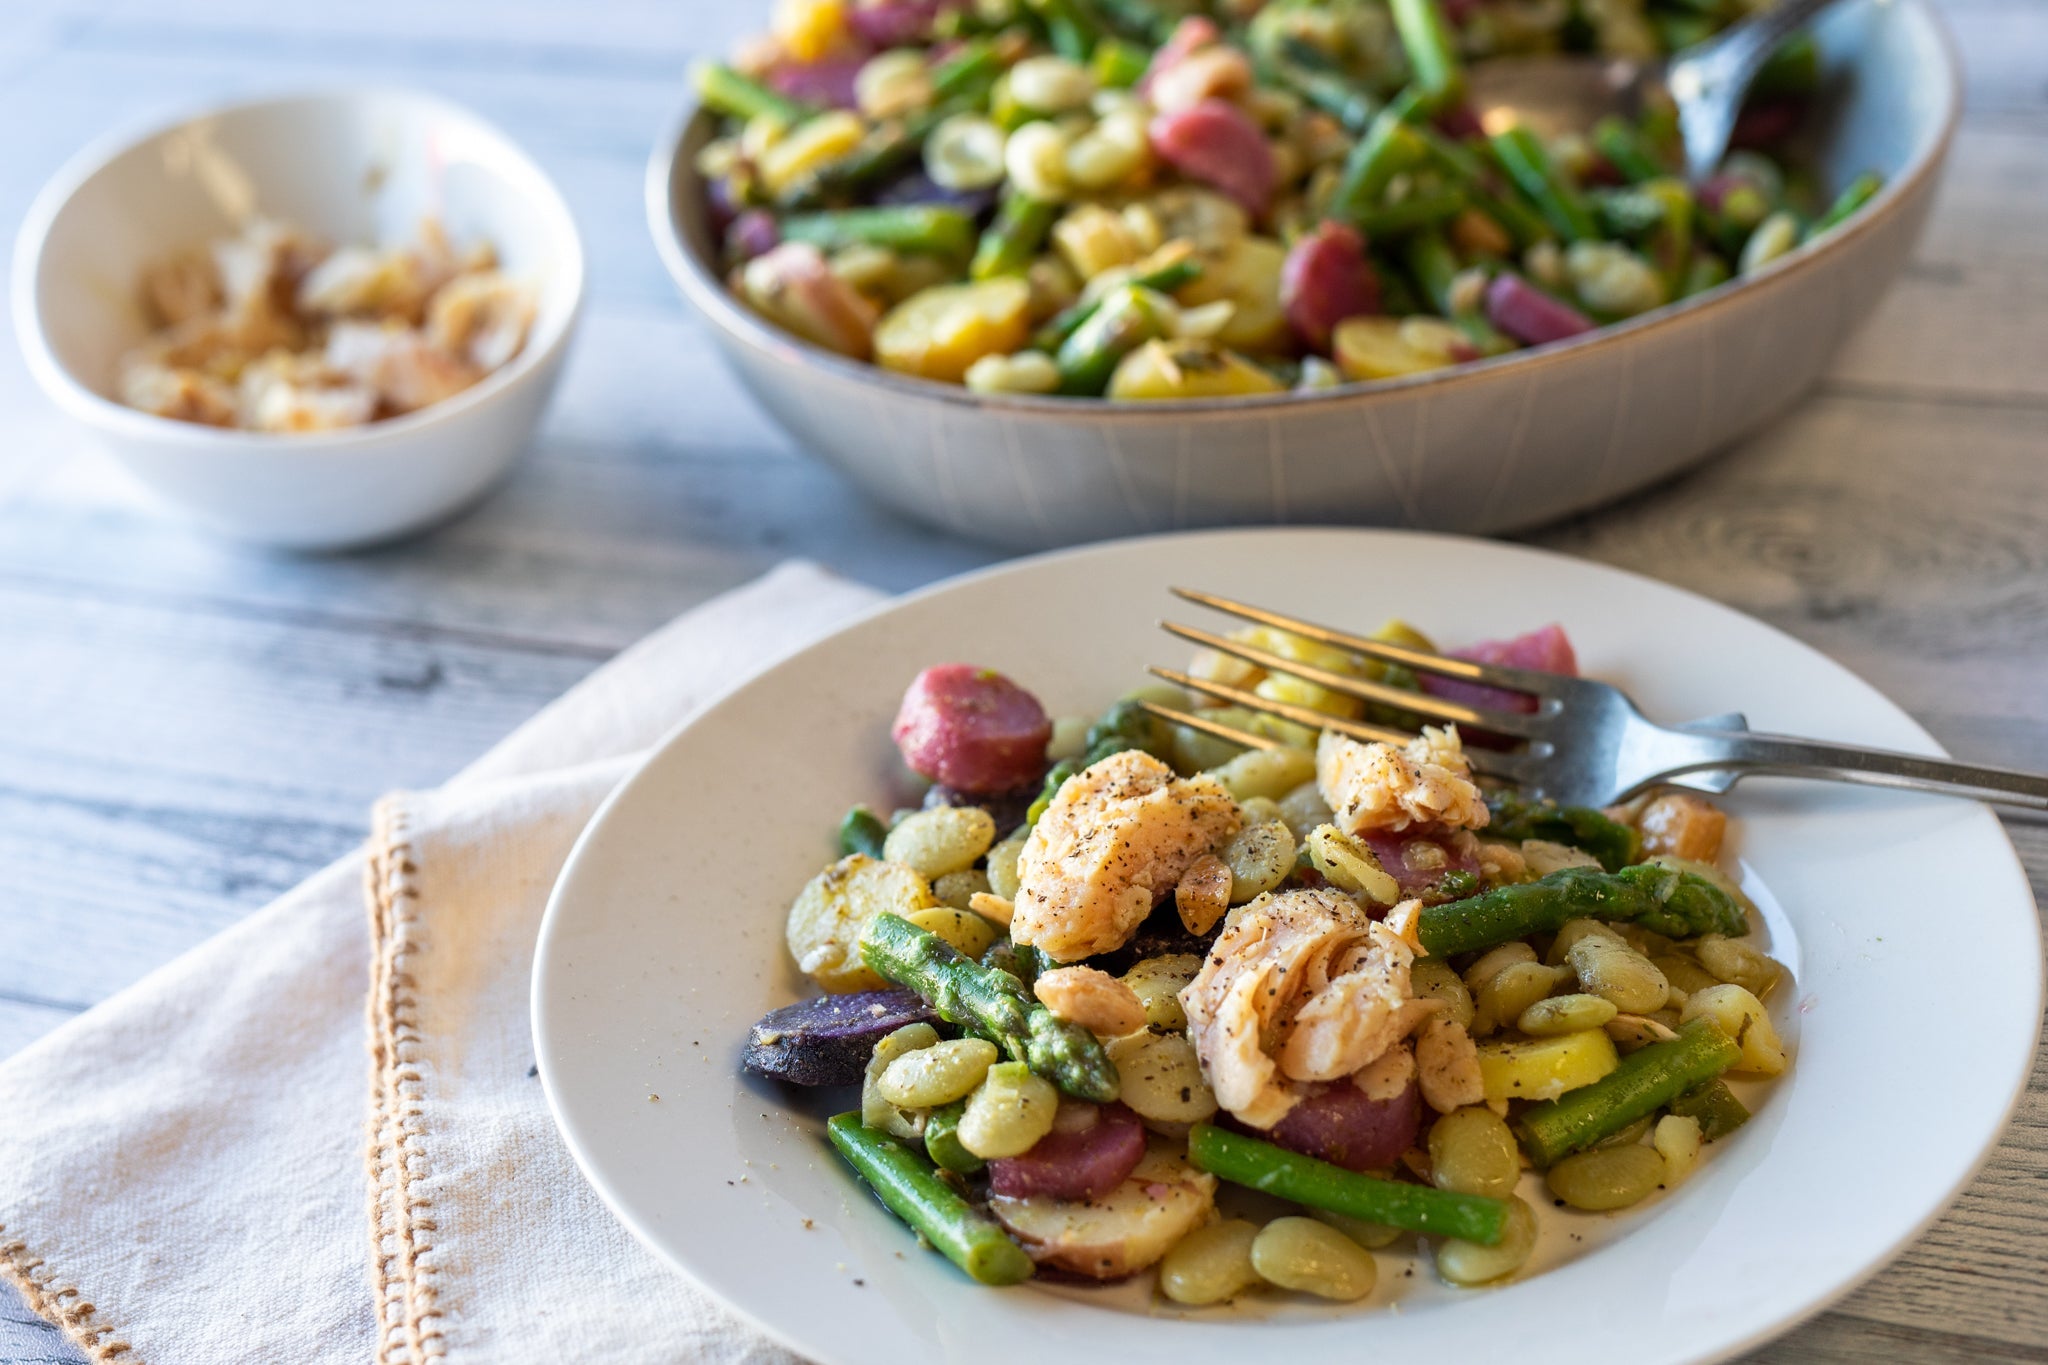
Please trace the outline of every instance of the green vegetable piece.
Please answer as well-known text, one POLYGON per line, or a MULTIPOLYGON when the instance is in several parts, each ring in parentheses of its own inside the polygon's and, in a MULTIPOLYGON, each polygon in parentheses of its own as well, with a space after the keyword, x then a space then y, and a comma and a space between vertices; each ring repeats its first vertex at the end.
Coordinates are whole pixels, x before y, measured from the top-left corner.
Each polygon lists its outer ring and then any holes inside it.
POLYGON ((1394 177, 1421 164, 1429 156, 1429 145, 1405 122, 1393 105, 1376 117, 1368 130, 1349 154, 1330 203, 1330 213, 1351 222, 1377 205, 1394 177))
POLYGON ((1350 220, 1369 240, 1382 241, 1440 224, 1455 216, 1468 206, 1466 196, 1456 189, 1441 189, 1411 194, 1399 201, 1370 208, 1354 213, 1350 220))
POLYGON ((1668 174, 1654 150, 1633 125, 1617 116, 1609 115, 1598 121, 1592 129, 1592 140, 1596 149, 1631 183, 1638 183, 1668 174))
POLYGON ((1006 194, 996 218, 982 235, 970 266, 970 278, 979 281, 1009 275, 1023 275, 1042 247, 1060 211, 1057 204, 1036 199, 1013 190, 1006 194))
POLYGON ((965 1109, 965 1100, 958 1100, 934 1109, 928 1114, 924 1134, 925 1151, 939 1168, 962 1175, 978 1174, 985 1166, 985 1162, 964 1147, 957 1135, 958 1124, 965 1109))
POLYGON ((1166 334, 1167 319, 1158 304, 1159 296, 1134 285, 1124 285, 1110 291, 1096 310, 1061 345, 1055 355, 1060 377, 1058 392, 1070 396, 1102 396, 1119 361, 1143 344, 1166 334))
POLYGON ((886 823, 865 806, 857 804, 850 809, 843 818, 838 831, 839 850, 842 857, 858 853, 879 860, 883 858, 883 847, 888 831, 886 823))
POLYGON ((1497 162, 1517 187, 1533 201, 1550 227, 1568 242, 1596 239, 1601 234, 1583 198, 1557 170, 1539 139, 1527 127, 1513 126, 1492 135, 1489 142, 1497 162))
POLYGON ((1106 38, 1097 45, 1090 61, 1091 71, 1100 86, 1110 89, 1126 89, 1135 86, 1144 75, 1149 65, 1150 54, 1137 44, 1117 38, 1106 38))
POLYGON ((1015 977, 1028 989, 1034 985, 1039 975, 1057 965, 1033 945, 1019 944, 1008 938, 997 940, 984 954, 981 960, 983 966, 1006 972, 1015 977))
MULTIPOLYGON (((1101 307, 1102 299, 1076 303, 1063 310, 1049 321, 1034 335, 1033 346, 1038 349, 1053 353, 1101 307)), ((1157 293, 1170 294, 1199 277, 1202 270, 1200 262, 1185 258, 1133 276, 1128 283, 1157 293)))
POLYGON ((1027 5, 1042 21, 1054 51, 1069 60, 1086 64, 1094 48, 1106 35, 1105 27, 1088 0, 1026 0, 1027 5))
POLYGON ((1128 697, 1117 701, 1086 734, 1087 749, 1079 766, 1084 769, 1115 753, 1133 749, 1140 750, 1170 763, 1173 739, 1170 727, 1144 708, 1141 699, 1128 697))
POLYGON ((1260 81, 1289 91, 1309 105, 1334 118, 1353 135, 1365 132, 1382 106, 1372 95, 1340 72, 1315 68, 1279 56, 1260 60, 1257 70, 1260 81))
POLYGON ((1012 1285, 1030 1278, 1034 1269, 1031 1259, 993 1220, 980 1213, 940 1177, 931 1164, 900 1140, 862 1125, 857 1111, 834 1116, 827 1124, 829 1142, 893 1213, 975 1280, 988 1285, 1012 1285))
POLYGON ((908 253, 964 257, 974 242, 973 222, 959 210, 944 206, 909 205, 850 209, 788 216, 780 224, 783 240, 806 242, 828 253, 856 245, 873 245, 908 253))
POLYGON ((1685 279, 1679 293, 1679 297, 1689 297, 1719 286, 1732 278, 1728 263, 1722 257, 1706 252, 1700 252, 1695 254, 1687 270, 1685 279))
POLYGON ((1800 32, 1788 37, 1768 56, 1750 85, 1750 94, 1767 96, 1810 93, 1818 88, 1820 80, 1820 54, 1817 42, 1810 32, 1800 32))
POLYGON ((811 106, 784 96, 727 66, 714 63, 702 63, 694 68, 693 76, 698 95, 705 105, 726 116, 746 120, 762 115, 771 115, 790 124, 797 123, 817 112, 811 106))
POLYGON ((1080 767, 1074 760, 1062 760, 1048 772, 1040 794, 1027 810, 1026 819, 1027 827, 1036 824, 1066 781, 1080 771, 1080 767))
POLYGON ((1364 1175, 1291 1151, 1265 1141, 1200 1122, 1189 1133, 1189 1155, 1194 1165, 1223 1179, 1309 1207, 1373 1223, 1489 1245, 1498 1244, 1505 1231, 1509 1205, 1502 1199, 1452 1192, 1364 1175))
POLYGON ((1119 1094, 1119 1076, 1100 1044, 1089 1031, 1059 1019, 1035 999, 1016 977, 971 961, 934 934, 886 911, 870 920, 859 945, 864 963, 883 977, 917 992, 947 1021, 985 1039, 1074 1097, 1106 1104, 1119 1094))
POLYGON ((1875 172, 1865 172, 1854 179, 1843 189, 1830 206, 1807 230, 1804 238, 1809 241, 1839 225, 1866 205, 1883 186, 1883 177, 1875 172))
POLYGON ((978 101, 986 97, 989 88, 1003 69, 1001 58, 994 45, 985 40, 977 40, 966 44, 955 54, 932 69, 930 79, 935 103, 963 100, 978 101))
POLYGON ((1641 854, 1641 837, 1634 829, 1605 815, 1602 811, 1587 807, 1562 807, 1550 800, 1533 798, 1514 791, 1498 791, 1486 796, 1491 818, 1487 827, 1490 835, 1507 840, 1541 839, 1579 849, 1596 856, 1607 871, 1615 873, 1637 862, 1641 854))
POLYGON ((1535 882, 1497 887, 1465 899, 1422 908, 1417 931, 1431 957, 1481 950, 1538 933, 1553 933, 1574 918, 1633 923, 1676 939, 1711 933, 1739 936, 1748 930, 1743 908, 1723 890, 1701 877, 1656 864, 1638 864, 1613 873, 1581 867, 1561 869, 1535 882))
POLYGON ((1670 1102, 1667 1107, 1671 1114, 1695 1119, 1700 1125, 1702 1136, 1706 1141, 1714 1141, 1731 1133, 1748 1121, 1750 1112, 1722 1080, 1715 1079, 1686 1092, 1670 1102))
POLYGON ((1740 1059, 1741 1049, 1711 1021, 1700 1017, 1683 1025, 1675 1038, 1647 1046, 1623 1059, 1619 1067, 1600 1080, 1526 1109, 1515 1123, 1525 1149, 1537 1165, 1545 1168, 1571 1153, 1585 1149, 1676 1100, 1694 1088, 1715 1079, 1740 1059))
POLYGON ((1389 0, 1389 7, 1411 69, 1414 85, 1426 98, 1430 108, 1439 110, 1456 102, 1463 90, 1463 73, 1450 27, 1436 0, 1389 0))

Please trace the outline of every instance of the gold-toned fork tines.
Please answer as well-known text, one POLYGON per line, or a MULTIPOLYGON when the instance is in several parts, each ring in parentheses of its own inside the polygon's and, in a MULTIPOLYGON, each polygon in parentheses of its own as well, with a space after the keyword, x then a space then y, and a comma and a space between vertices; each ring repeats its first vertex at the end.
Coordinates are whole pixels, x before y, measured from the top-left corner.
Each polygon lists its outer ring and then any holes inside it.
MULTIPOLYGON (((1748 731, 1739 715, 1673 726, 1654 724, 1617 688, 1593 680, 1462 659, 1355 634, 1192 589, 1173 588, 1173 594, 1187 602, 1345 652, 1426 675, 1532 697, 1534 710, 1504 710, 1381 683, 1287 657, 1255 643, 1201 628, 1163 620, 1160 627, 1178 639, 1422 723, 1455 724, 1469 736, 1489 737, 1465 750, 1475 770, 1568 804, 1606 805, 1666 782, 1720 791, 1748 775, 1794 776, 1958 795, 2048 812, 2048 777, 1900 753, 1748 731), (1505 747, 1487 747, 1497 736, 1505 747)), ((1336 716, 1178 669, 1153 666, 1152 674, 1215 700, 1314 730, 1330 730, 1362 741, 1404 744, 1414 736, 1411 730, 1336 716)), ((1272 748, 1282 741, 1193 712, 1146 701, 1145 708, 1156 716, 1247 747, 1272 748)))

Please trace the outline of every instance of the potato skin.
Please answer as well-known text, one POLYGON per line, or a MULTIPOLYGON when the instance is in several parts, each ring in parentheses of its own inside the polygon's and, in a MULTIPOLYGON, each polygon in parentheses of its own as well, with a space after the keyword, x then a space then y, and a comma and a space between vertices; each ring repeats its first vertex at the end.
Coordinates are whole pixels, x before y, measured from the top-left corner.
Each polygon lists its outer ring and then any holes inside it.
POLYGON ((993 1194, 1022 1198, 1039 1196, 1082 1201, 1103 1198, 1125 1180, 1143 1157, 1146 1149, 1145 1130, 1135 1114, 1119 1103, 1100 1107, 1096 1121, 1089 1128, 1066 1132, 1054 1129, 1022 1156, 996 1159, 989 1163, 990 1188, 993 1194))
POLYGON ((918 994, 900 988, 821 996, 772 1010, 752 1027, 742 1058, 742 1067, 751 1072, 803 1086, 831 1086, 859 1084, 876 1042, 903 1026, 919 1022, 940 1026, 940 1018, 918 994))
POLYGON ((1412 1081, 1393 1099, 1371 1100, 1354 1084, 1346 1079, 1331 1084, 1297 1104, 1267 1136, 1278 1145, 1358 1172, 1391 1168, 1417 1140, 1422 1110, 1419 1087, 1412 1081))
POLYGON ((891 733, 907 765, 922 775, 961 793, 1002 794, 1036 785, 1045 770, 1045 752, 1053 727, 1034 695, 998 672, 963 663, 930 666, 918 675, 906 691, 891 733))
POLYGON ((1214 1209, 1215 1176, 1196 1170, 1165 1141, 1153 1141, 1130 1176, 1098 1201, 1077 1201, 1038 1197, 1021 1200, 997 1195, 990 1199, 991 1212, 1024 1246, 1035 1262, 1099 1281, 1121 1280, 1153 1265, 1185 1235, 1206 1222, 1214 1209))

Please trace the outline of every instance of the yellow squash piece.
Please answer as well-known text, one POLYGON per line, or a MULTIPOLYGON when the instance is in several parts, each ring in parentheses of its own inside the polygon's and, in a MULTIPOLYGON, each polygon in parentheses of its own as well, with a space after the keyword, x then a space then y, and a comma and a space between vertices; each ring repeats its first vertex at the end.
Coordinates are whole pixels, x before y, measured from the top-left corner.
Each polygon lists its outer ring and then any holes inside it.
POLYGON ((1334 359, 1345 378, 1356 381, 1385 379, 1426 372, 1454 364, 1456 359, 1447 344, 1447 338, 1434 327, 1408 325, 1437 321, 1433 319, 1401 319, 1379 316, 1363 316, 1346 319, 1336 327, 1333 338, 1334 359))
POLYGON ((1256 236, 1236 237, 1203 254, 1203 273, 1177 292, 1178 301, 1191 307, 1226 299, 1235 305, 1235 312, 1215 338, 1225 347, 1251 352, 1285 351, 1293 340, 1282 303, 1281 277, 1287 254, 1285 247, 1274 239, 1256 236))
POLYGON ((1613 1042, 1603 1030, 1596 1029, 1522 1042, 1486 1043, 1477 1049, 1486 1100, 1547 1100, 1602 1079, 1620 1064, 1613 1042))
POLYGON ((1113 400, 1164 400, 1251 395, 1282 392, 1284 387, 1272 375, 1235 354, 1206 341, 1173 341, 1155 340, 1130 353, 1117 365, 1106 395, 1113 400))
POLYGON ((1029 339, 1029 286, 1023 279, 1004 277, 975 283, 935 286, 916 293, 884 315, 875 332, 876 361, 886 368, 942 382, 962 383, 969 368, 985 356, 1011 354, 1024 348, 1029 339))

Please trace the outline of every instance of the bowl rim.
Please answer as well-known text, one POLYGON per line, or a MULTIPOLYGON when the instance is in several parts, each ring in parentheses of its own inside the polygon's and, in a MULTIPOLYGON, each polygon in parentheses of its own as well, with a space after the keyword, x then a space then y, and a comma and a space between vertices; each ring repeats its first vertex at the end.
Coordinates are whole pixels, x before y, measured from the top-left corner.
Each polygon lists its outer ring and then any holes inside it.
POLYGON ((1945 80, 1937 133, 1863 209, 1816 240, 1803 243, 1754 274, 1572 338, 1409 376, 1347 383, 1325 390, 1136 402, 1017 394, 988 394, 900 373, 830 351, 771 324, 733 299, 720 275, 690 247, 678 218, 673 190, 678 175, 699 179, 684 157, 685 147, 705 110, 696 98, 688 99, 664 128, 650 155, 644 179, 645 209, 658 254, 681 292, 727 337, 768 358, 817 369, 901 395, 961 408, 989 409, 1013 417, 1132 421, 1167 415, 1229 415, 1292 407, 1356 405, 1421 388, 1479 384, 1506 373, 1523 374, 1682 323, 1811 266, 1873 232, 1931 184, 1943 164, 1961 119, 1963 74, 1955 37, 1930 0, 1897 0, 1901 8, 1910 8, 1934 35, 1934 57, 1945 80))
POLYGON ((348 452, 453 420, 490 402, 552 364, 574 332, 584 305, 587 281, 586 254, 575 218, 557 185, 522 146, 491 121, 467 107, 434 92, 396 85, 337 86, 258 93, 133 119, 97 137, 65 161, 37 193, 17 235, 12 270, 14 326, 28 367, 45 393, 71 416, 119 437, 181 448, 202 455, 348 452), (366 105, 381 101, 398 101, 462 123, 489 139, 530 183, 522 199, 538 216, 558 218, 566 248, 560 263, 569 291, 568 304, 553 321, 536 328, 516 357, 465 390, 409 413, 331 432, 267 432, 217 427, 159 416, 118 402, 85 383, 54 351, 45 328, 37 284, 56 219, 90 181, 127 153, 212 118, 266 113, 286 107, 327 104, 366 105))

